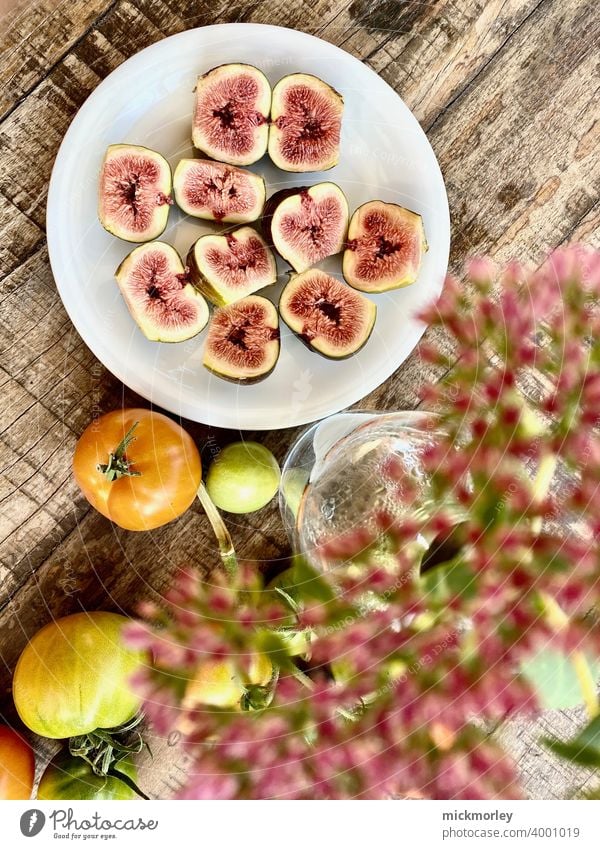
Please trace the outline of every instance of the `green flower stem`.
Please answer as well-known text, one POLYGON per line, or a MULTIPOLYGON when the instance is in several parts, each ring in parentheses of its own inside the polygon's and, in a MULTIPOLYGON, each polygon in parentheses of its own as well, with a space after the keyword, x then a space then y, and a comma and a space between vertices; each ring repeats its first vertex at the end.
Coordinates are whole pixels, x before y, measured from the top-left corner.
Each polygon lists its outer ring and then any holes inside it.
POLYGON ((580 650, 576 650, 571 657, 571 661, 575 670, 579 683, 587 713, 591 721, 600 714, 600 707, 598 703, 598 698, 595 681, 584 653, 580 650))
POLYGON ((238 570, 238 564, 232 540, 228 530, 219 512, 212 501, 203 483, 201 482, 197 492, 197 496, 210 522, 216 537, 219 547, 220 553, 226 572, 231 576, 235 575, 238 570))
MULTIPOLYGON (((540 503, 548 492, 557 467, 558 457, 554 454, 550 454, 543 457, 540 462, 538 469, 532 484, 532 492, 534 503, 540 503)), ((536 533, 540 533, 542 529, 542 517, 538 516, 532 522, 532 530, 536 533)))
POLYGON ((295 667, 292 671, 293 677, 309 690, 314 690, 315 686, 314 682, 303 672, 299 668, 295 667))
MULTIPOLYGON (((593 719, 600 714, 600 708, 595 680, 583 651, 577 650, 570 655, 570 660, 574 668, 579 684, 583 699, 589 718, 593 719)), ((568 625, 569 619, 556 600, 545 593, 540 593, 546 619, 554 630, 559 631, 568 625)))
MULTIPOLYGON (((600 712, 600 708, 595 681, 584 653, 580 650, 575 650, 569 658, 576 673, 586 710, 590 719, 594 719, 600 712)), ((553 454, 542 458, 536 475, 533 482, 533 496, 535 501, 539 502, 544 498, 548 491, 557 466, 558 457, 553 454)), ((542 601, 547 618, 552 627, 558 631, 567 626, 569 619, 555 599, 543 593, 542 601)), ((532 529, 539 534, 542 527, 542 517, 537 517, 532 524, 532 529)))

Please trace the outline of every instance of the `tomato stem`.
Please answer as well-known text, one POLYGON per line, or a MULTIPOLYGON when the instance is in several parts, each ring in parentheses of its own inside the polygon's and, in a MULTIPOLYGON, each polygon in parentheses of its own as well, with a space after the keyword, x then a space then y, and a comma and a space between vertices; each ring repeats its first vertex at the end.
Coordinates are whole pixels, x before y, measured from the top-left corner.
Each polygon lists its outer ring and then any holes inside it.
POLYGON ((127 755, 140 753, 145 744, 139 731, 135 730, 143 719, 143 714, 139 713, 130 720, 122 725, 112 729, 98 729, 87 734, 71 737, 68 742, 69 753, 73 756, 80 757, 89 764, 95 774, 99 776, 105 776, 109 775, 121 781, 125 784, 144 800, 148 798, 131 778, 117 770, 116 766, 121 759, 127 755))
POLYGON ((97 468, 111 482, 123 476, 140 476, 141 472, 132 470, 130 461, 126 458, 126 451, 131 442, 135 439, 134 432, 139 423, 137 420, 127 432, 115 450, 109 454, 108 464, 99 464, 97 468))
POLYGON ((237 558, 231 537, 227 528, 219 512, 212 501, 203 483, 201 482, 197 492, 197 496, 210 522, 219 546, 220 555, 226 571, 230 575, 234 575, 238 570, 237 558))
POLYGON ((241 701, 242 710, 260 710, 264 709, 270 705, 274 697, 276 686, 279 679, 279 667, 274 667, 270 681, 265 685, 258 685, 248 684, 241 701))

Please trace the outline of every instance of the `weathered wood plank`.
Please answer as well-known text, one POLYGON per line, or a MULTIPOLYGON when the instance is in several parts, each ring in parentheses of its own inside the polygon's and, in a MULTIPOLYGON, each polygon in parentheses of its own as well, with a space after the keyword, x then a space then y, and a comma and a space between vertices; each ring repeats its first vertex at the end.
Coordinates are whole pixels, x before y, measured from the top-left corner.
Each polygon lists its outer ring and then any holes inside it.
MULTIPOLYGON (((5 279, 5 296, 0 302, 0 330, 2 334, 0 353, 3 367, 11 376, 16 377, 33 364, 36 358, 67 333, 71 333, 72 329, 61 302, 52 277, 45 248, 41 248, 5 279)), ((31 382, 35 377, 29 373, 26 378, 31 382)))
POLYGON ((586 712, 582 707, 570 710, 547 711, 538 717, 526 719, 522 717, 514 718, 503 724, 495 735, 499 743, 511 752, 517 763, 523 785, 529 798, 546 799, 580 798, 586 793, 600 786, 600 770, 579 767, 553 755, 541 743, 542 739, 548 737, 564 740, 573 739, 587 722, 586 712))
POLYGON ((8 401, 7 412, 2 411, 0 441, 2 448, 2 494, 0 504, 0 591, 5 593, 4 598, 24 580, 23 572, 35 565, 36 558, 49 554, 57 543, 74 525, 73 502, 75 491, 70 479, 70 463, 75 439, 55 415, 32 397, 25 389, 11 379, 3 388, 3 398, 8 401))
POLYGON ((29 219, 4 197, 0 193, 0 281, 29 257, 42 243, 44 239, 43 233, 37 225, 29 219))
POLYGON ((468 253, 487 250, 500 260, 518 256, 523 260, 539 261, 548 248, 562 241, 597 202, 599 190, 599 168, 591 141, 597 118, 594 95, 589 82, 594 76, 596 61, 587 39, 599 30, 593 2, 566 4, 553 0, 542 5, 527 20, 501 54, 491 61, 479 76, 476 85, 464 92, 432 126, 429 136, 446 179, 453 219, 453 261, 458 262, 468 253))
POLYGON ((567 242, 571 244, 581 243, 600 248, 600 202, 590 209, 580 220, 568 235, 567 242))
POLYGON ((50 67, 68 52, 77 39, 81 37, 102 12, 111 5, 110 0, 60 0, 43 0, 43 2, 31 3, 9 16, 2 33, 3 49, 0 59, 0 116, 4 115, 19 100, 43 79, 50 67))
POLYGON ((399 93, 426 129, 458 94, 466 88, 491 58, 539 4, 541 0, 494 0, 490 2, 454 2, 450 0, 399 3, 388 0, 353 0, 330 27, 326 26, 318 33, 327 38, 330 32, 336 42, 346 50, 361 57, 399 93), (342 26, 348 27, 341 41, 336 36, 342 26))

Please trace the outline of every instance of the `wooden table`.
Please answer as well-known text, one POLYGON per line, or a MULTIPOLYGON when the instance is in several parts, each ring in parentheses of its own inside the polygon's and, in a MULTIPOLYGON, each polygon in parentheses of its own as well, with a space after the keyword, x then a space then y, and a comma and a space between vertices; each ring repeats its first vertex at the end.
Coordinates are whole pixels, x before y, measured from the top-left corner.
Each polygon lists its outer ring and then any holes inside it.
MULTIPOLYGON (((71 325, 58 296, 48 262, 44 229, 47 186, 56 151, 74 114, 104 76, 143 47, 180 30, 219 22, 246 21, 270 23, 304 30, 340 46, 368 64, 396 89, 423 125, 439 160, 448 190, 453 230, 451 266, 458 269, 467 253, 487 252, 500 261, 515 257, 537 263, 549 248, 577 240, 599 242, 596 49, 599 39, 595 0, 294 0, 11 0, 1 0, 0 115, 0 350, 1 515, 0 532, 0 708, 8 722, 15 720, 10 694, 12 669, 27 639, 47 620, 84 608, 133 611, 136 602, 166 588, 173 569, 186 562, 208 570, 217 558, 210 527, 198 506, 176 523, 146 535, 121 532, 88 506, 74 484, 69 466, 76 439, 95 413, 142 402, 95 360, 71 325)), ((513 723, 504 731, 520 761, 528 791, 535 796, 562 796, 589 778, 549 759, 535 743, 541 725, 567 735, 580 720, 577 713, 545 716, 537 723, 513 723)), ((286 557, 288 549, 275 504, 258 513, 228 522, 241 556, 250 559, 286 557)), ((414 353, 392 378, 357 406, 383 409, 413 408, 421 381, 437 376, 414 353)), ((169 770, 147 763, 145 785, 164 797, 184 768, 176 758, 169 770)), ((243 436, 263 441, 281 459, 297 431, 289 430, 243 436)), ((187 424, 200 446, 224 445, 238 434, 187 424)))

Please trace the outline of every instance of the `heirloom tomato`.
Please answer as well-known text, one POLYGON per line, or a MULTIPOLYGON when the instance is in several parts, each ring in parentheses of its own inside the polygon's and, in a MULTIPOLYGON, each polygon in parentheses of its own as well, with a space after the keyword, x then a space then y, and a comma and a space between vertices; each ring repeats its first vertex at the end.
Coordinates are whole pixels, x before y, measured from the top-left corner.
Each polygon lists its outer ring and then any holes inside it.
POLYGON ((190 435, 175 422, 163 414, 140 408, 113 411, 92 422, 78 440, 73 460, 74 476, 85 497, 95 509, 124 529, 138 531, 154 529, 175 519, 187 510, 194 500, 201 482, 201 462, 198 450, 190 435))
POLYGON ((30 730, 46 738, 65 738, 88 734, 98 729, 112 729, 128 721, 140 710, 140 700, 129 684, 130 677, 144 663, 145 655, 126 646, 121 635, 123 627, 128 621, 126 617, 111 612, 81 612, 51 622, 34 635, 19 658, 13 678, 13 697, 20 718, 30 730))
POLYGON ((35 767, 35 759, 33 751, 29 744, 14 730, 6 726, 0 726, 0 800, 25 800, 30 798, 33 786, 35 767))
MULTIPOLYGON (((43 774, 38 788, 37 800, 131 800, 139 798, 135 791, 115 775, 97 775, 83 758, 71 756, 68 752, 60 752, 49 764, 43 774)), ((114 771, 137 781, 136 769, 128 757, 114 763, 114 771)))

